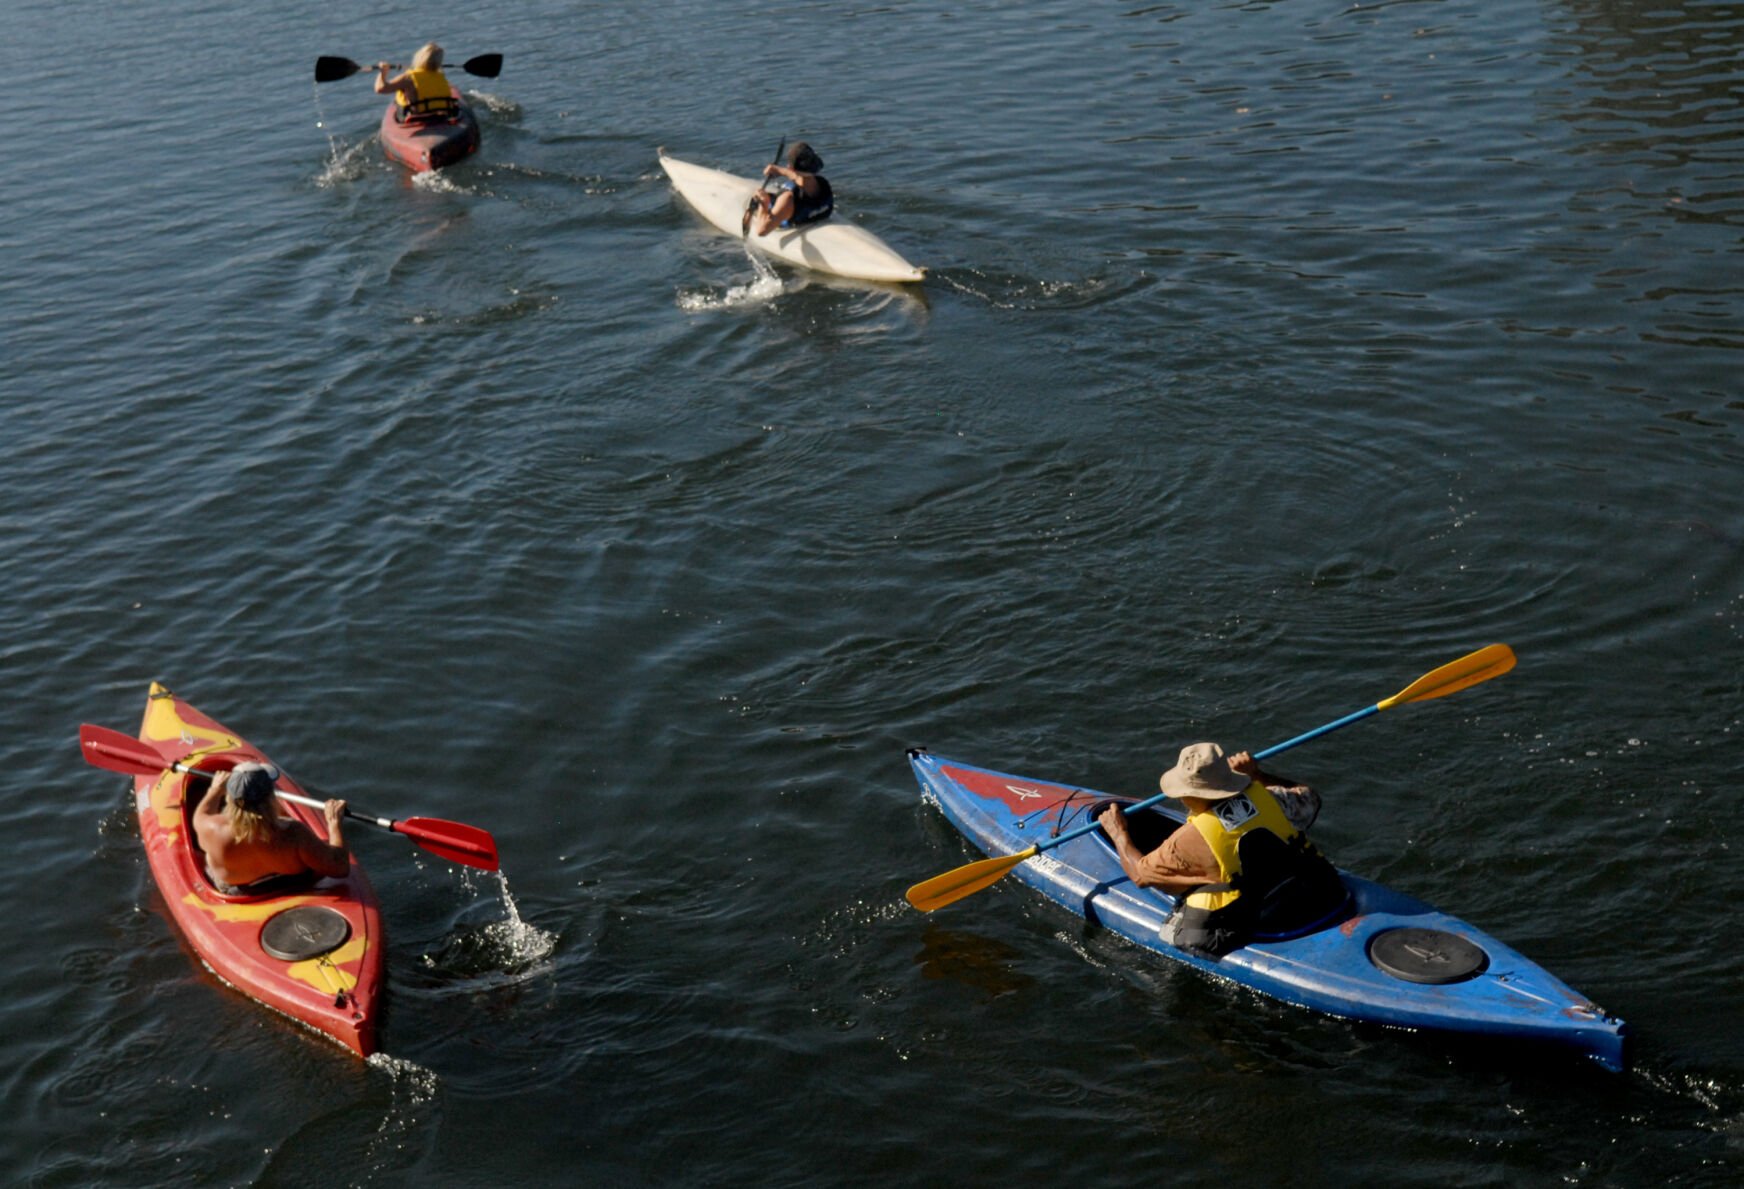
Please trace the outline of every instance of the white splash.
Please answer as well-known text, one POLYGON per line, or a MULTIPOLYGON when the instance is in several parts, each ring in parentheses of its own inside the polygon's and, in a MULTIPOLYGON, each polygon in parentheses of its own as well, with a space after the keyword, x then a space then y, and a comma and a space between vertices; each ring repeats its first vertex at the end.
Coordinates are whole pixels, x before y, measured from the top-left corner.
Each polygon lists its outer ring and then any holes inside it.
POLYGON ((468 188, 455 182, 445 170, 430 170, 411 175, 411 183, 415 188, 429 192, 455 194, 469 194, 473 192, 468 188))
POLYGON ((520 104, 508 98, 487 92, 474 90, 466 90, 465 95, 475 108, 482 108, 497 117, 511 118, 520 116, 522 110, 520 104))
POLYGON ((438 1083, 438 1076, 434 1071, 408 1060, 394 1057, 379 1051, 365 1059, 370 1066, 389 1074, 397 1084, 403 1083, 406 1087, 411 1105, 419 1105, 433 1099, 438 1083))
POLYGON ((505 912, 505 920, 486 926, 482 932, 485 938, 499 947, 507 960, 505 968, 525 970, 549 957, 556 945, 556 935, 536 927, 523 920, 508 887, 506 876, 499 871, 497 875, 505 912))
POLYGON ((363 177, 373 156, 366 151, 376 142, 373 137, 349 145, 329 133, 330 155, 322 170, 313 180, 318 187, 328 188, 363 177))
POLYGON ((704 291, 680 292, 678 302, 679 308, 693 312, 739 308, 768 304, 785 291, 785 285, 768 260, 754 249, 748 239, 744 245, 746 255, 756 275, 754 279, 743 285, 729 287, 724 293, 716 294, 704 291))

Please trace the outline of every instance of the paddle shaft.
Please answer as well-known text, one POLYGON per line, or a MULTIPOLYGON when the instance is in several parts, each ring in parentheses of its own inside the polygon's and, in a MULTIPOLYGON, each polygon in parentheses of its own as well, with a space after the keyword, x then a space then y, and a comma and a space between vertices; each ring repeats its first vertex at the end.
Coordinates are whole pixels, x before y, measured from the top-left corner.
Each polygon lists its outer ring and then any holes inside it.
MULTIPOLYGON (((1255 754, 1253 758, 1257 762, 1371 716, 1380 711, 1376 704, 1255 754)), ((1039 853, 1091 832, 1100 827, 1098 822, 1092 821, 1070 831, 1035 844, 1035 851, 1039 853)), ((1169 798, 1169 794, 1160 792, 1151 797, 1123 808, 1122 813, 1129 815, 1148 808, 1169 798)))
MULTIPOLYGON (((1397 705, 1440 698, 1511 671, 1517 658, 1506 644, 1492 644, 1427 673, 1394 696, 1258 753, 1254 760, 1261 760, 1397 705)), ((906 896, 911 905, 928 913, 990 886, 1015 867, 1040 852, 1095 830, 1100 823, 1091 822, 1066 833, 1035 844, 1020 853, 978 860, 912 886, 906 896)), ((1150 807, 1168 796, 1161 793, 1121 810, 1126 814, 1150 807)))
MULTIPOLYGON (((498 870, 495 846, 489 836, 475 827, 433 819, 406 819, 397 821, 361 813, 347 805, 342 816, 409 839, 423 848, 465 865, 491 870, 498 870)), ((292 793, 277 787, 273 790, 278 798, 323 811, 327 802, 319 798, 292 793)), ((178 762, 171 767, 182 772, 201 771, 178 762)))
MULTIPOLYGON (((291 793, 275 786, 275 795, 281 799, 317 809, 324 809, 326 801, 314 797, 291 793)), ((394 823, 391 819, 377 818, 356 811, 347 806, 344 811, 344 817, 374 825, 394 833, 394 823)))
MULTIPOLYGON (((359 63, 340 57, 324 56, 317 59, 315 78, 316 83, 336 81, 379 67, 359 63)), ((501 74, 502 56, 499 52, 476 56, 459 65, 459 69, 466 73, 481 77, 494 78, 501 74)), ((387 69, 397 71, 404 69, 401 64, 387 63, 387 69)))
MULTIPOLYGON (((1428 673, 1394 696, 1259 752, 1253 757, 1256 762, 1370 717, 1394 705, 1442 697, 1507 672, 1515 665, 1514 653, 1505 645, 1495 643, 1428 673)), ((1099 823, 1092 822, 1036 844, 1035 851, 1039 853, 1097 829, 1099 823)), ((1128 814, 1147 808, 1166 799, 1168 794, 1160 793, 1123 809, 1128 814)))
MULTIPOLYGON (((759 205, 756 197, 754 195, 749 201, 743 221, 742 234, 748 240, 750 233, 751 217, 757 210, 759 205)), ((777 151, 772 160, 772 164, 778 164, 785 148, 785 136, 778 143, 777 151)), ((767 191, 767 177, 759 183, 759 191, 767 191)))
MULTIPOLYGON (((324 810, 326 800, 290 792, 278 787, 275 781, 274 793, 278 798, 319 810, 324 810)), ((344 811, 344 817, 397 833, 394 820, 373 817, 354 810, 347 806, 344 811)), ((169 764, 170 769, 182 773, 203 775, 211 778, 215 773, 179 761, 169 764)))
MULTIPOLYGON (((404 837, 422 848, 455 862, 491 871, 500 870, 494 839, 485 831, 466 824, 430 818, 383 819, 359 812, 347 806, 344 816, 404 837)), ((180 761, 168 761, 148 743, 109 728, 84 723, 80 731, 81 748, 90 764, 112 770, 148 775, 166 770, 210 776, 215 774, 180 761)), ((276 796, 317 809, 324 808, 325 801, 276 789, 276 796)))

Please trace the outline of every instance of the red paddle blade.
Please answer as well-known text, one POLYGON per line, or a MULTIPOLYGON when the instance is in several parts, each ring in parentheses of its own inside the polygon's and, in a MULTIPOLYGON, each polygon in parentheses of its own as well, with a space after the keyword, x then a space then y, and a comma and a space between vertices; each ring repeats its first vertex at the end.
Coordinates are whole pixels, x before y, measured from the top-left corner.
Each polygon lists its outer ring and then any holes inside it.
POLYGON ((115 730, 91 724, 82 724, 80 728, 81 751, 88 763, 103 769, 137 775, 155 775, 170 767, 170 762, 148 743, 115 730))
POLYGON ((394 822, 391 829, 408 837, 424 849, 456 863, 490 871, 500 870, 496 845, 490 833, 476 827, 445 820, 414 817, 394 822))

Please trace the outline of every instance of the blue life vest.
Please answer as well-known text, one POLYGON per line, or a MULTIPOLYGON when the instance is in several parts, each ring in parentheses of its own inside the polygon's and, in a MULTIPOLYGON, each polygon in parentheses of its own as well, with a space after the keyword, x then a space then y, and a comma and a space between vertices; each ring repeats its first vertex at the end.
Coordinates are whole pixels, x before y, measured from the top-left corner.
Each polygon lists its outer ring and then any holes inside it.
POLYGON ((784 180, 781 187, 794 194, 794 210, 791 216, 779 225, 784 228, 795 228, 823 221, 833 213, 833 190, 828 180, 820 175, 815 175, 819 193, 815 199, 807 196, 795 182, 784 180))

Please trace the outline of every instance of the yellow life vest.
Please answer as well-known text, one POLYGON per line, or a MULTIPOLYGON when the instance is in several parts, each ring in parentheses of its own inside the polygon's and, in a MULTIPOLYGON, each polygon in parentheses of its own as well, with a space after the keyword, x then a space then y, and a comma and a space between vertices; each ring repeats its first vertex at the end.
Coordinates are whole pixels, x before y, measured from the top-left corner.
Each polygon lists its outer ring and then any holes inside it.
MULTIPOLYGON (((1188 818, 1208 845, 1219 865, 1219 884, 1230 884, 1241 871, 1239 844, 1242 836, 1255 829, 1265 828, 1287 843, 1300 833, 1290 824, 1275 796, 1261 782, 1253 781, 1243 793, 1210 804, 1206 809, 1193 811, 1188 818)), ((1239 889, 1232 888, 1221 891, 1193 892, 1183 902, 1186 907, 1211 911, 1227 907, 1241 895, 1239 889)))
POLYGON ((413 69, 405 72, 401 77, 412 83, 416 90, 416 99, 409 101, 403 91, 395 91, 396 102, 402 107, 413 106, 420 112, 445 110, 452 97, 452 87, 441 70, 413 69))

